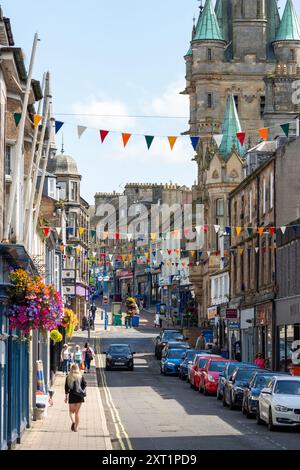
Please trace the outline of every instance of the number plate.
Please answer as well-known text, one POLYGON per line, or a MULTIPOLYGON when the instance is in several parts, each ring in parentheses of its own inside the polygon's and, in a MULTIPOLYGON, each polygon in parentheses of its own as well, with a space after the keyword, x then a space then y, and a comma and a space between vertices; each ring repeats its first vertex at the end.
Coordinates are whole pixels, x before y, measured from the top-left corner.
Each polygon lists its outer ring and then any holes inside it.
POLYGON ((121 362, 116 362, 115 365, 125 365, 125 363, 121 362))

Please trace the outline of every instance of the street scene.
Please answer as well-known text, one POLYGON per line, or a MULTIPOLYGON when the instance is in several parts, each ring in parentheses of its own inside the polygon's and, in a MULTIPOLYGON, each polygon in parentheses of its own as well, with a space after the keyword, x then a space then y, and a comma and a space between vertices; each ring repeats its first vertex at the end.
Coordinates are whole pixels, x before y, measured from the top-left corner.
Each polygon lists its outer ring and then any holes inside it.
POLYGON ((199 464, 202 451, 300 451, 300 140, 300 6, 298 0, 167 0, 142 4, 137 0, 125 3, 92 0, 71 9, 67 2, 52 1, 52 5, 4 0, 0 7, 0 445, 1 455, 30 456, 30 451, 82 451, 105 458, 99 463, 137 466, 136 455, 145 455, 151 464, 164 464, 168 455, 174 464, 199 464))

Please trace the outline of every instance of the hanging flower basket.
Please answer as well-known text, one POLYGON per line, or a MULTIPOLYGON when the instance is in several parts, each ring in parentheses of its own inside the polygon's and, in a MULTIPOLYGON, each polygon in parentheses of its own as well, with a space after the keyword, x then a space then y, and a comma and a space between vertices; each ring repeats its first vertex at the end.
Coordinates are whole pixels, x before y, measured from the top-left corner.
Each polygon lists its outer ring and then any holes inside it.
POLYGON ((40 277, 36 276, 29 276, 25 270, 19 269, 10 274, 12 286, 9 293, 10 299, 10 305, 8 311, 8 315, 10 319, 10 329, 20 329, 23 334, 27 334, 34 329, 46 334, 50 331, 57 328, 61 323, 63 308, 62 300, 58 291, 51 285, 46 285, 40 277))
POLYGON ((135 299, 132 297, 128 297, 126 301, 127 312, 127 316, 131 317, 139 312, 138 307, 138 306, 135 299))
POLYGON ((61 333, 57 330, 56 331, 55 329, 50 332, 50 338, 54 343, 58 343, 62 341, 63 337, 61 333))
POLYGON ((62 320, 62 326, 65 328, 67 337, 72 338, 74 331, 75 327, 79 324, 77 316, 73 311, 73 310, 65 308, 64 310, 64 314, 62 320))

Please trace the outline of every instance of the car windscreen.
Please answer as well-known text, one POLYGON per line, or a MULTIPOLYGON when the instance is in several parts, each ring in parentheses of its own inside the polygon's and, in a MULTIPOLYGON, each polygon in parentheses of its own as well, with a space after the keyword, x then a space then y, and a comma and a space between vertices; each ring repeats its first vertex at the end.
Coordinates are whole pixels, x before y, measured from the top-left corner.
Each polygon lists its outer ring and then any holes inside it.
POLYGON ((182 358, 183 354, 182 350, 171 349, 168 354, 168 358, 175 358, 177 359, 182 358))
POLYGON ((185 343, 177 342, 173 343, 175 342, 169 342, 168 347, 168 349, 187 349, 188 347, 189 346, 185 343))
POLYGON ((183 335, 179 332, 173 331, 175 332, 168 331, 170 332, 165 332, 162 337, 162 341, 167 341, 171 339, 178 340, 182 340, 184 339, 183 335))
POLYGON ((209 371, 216 372, 222 372, 224 369, 226 362, 218 361, 212 361, 209 366, 209 371))
POLYGON ((239 369, 237 372, 236 376, 236 380, 241 381, 250 381, 251 378, 256 371, 252 369, 245 368, 243 369, 239 369))
POLYGON ((199 360, 199 368, 204 368, 208 360, 209 359, 201 358, 199 360))
POLYGON ((114 355, 127 355, 131 353, 130 349, 128 347, 124 346, 114 346, 109 348, 109 354, 114 355))
POLYGON ((196 351, 191 351, 187 350, 187 352, 185 354, 184 360, 187 361, 193 361, 194 358, 197 353, 196 351))
POLYGON ((256 389, 257 388, 261 389, 267 386, 267 384, 270 380, 271 376, 269 375, 257 374, 254 381, 253 385, 256 389))
POLYGON ((231 363, 228 365, 227 372, 227 377, 231 377, 231 376, 236 368, 237 366, 237 364, 235 363, 231 363))
POLYGON ((276 384, 274 392, 275 394, 294 395, 300 396, 300 380, 295 381, 287 380, 281 380, 276 383, 276 384))

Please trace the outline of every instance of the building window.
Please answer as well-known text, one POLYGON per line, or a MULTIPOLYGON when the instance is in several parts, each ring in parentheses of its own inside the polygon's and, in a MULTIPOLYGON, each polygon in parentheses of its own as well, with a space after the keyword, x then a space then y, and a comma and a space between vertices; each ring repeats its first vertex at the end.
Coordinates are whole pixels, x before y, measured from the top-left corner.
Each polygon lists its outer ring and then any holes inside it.
POLYGON ((212 108, 213 106, 213 95, 212 93, 208 93, 207 96, 207 106, 208 108, 212 108))
POLYGON ((240 256, 240 267, 241 273, 240 271, 241 287, 241 291, 242 293, 245 289, 244 278, 244 251, 240 256))
POLYGON ((5 176, 11 176, 12 170, 11 166, 12 160, 12 147, 10 146, 6 146, 5 153, 5 176))
POLYGON ((76 202, 77 200, 77 191, 78 187, 77 182, 71 182, 70 185, 70 201, 72 201, 76 202))
POLYGON ((209 48, 207 50, 207 58, 210 63, 212 60, 212 50, 213 49, 209 48))
POLYGON ((249 220, 251 224, 252 222, 252 191, 250 191, 249 196, 249 220))
POLYGON ((56 199, 56 180, 53 178, 48 178, 48 196, 53 199, 56 199))
POLYGON ((247 273, 248 279, 248 290, 252 289, 251 288, 251 251, 253 250, 249 249, 247 251, 247 267, 248 275, 247 273))
POLYGON ((57 187, 59 191, 59 200, 66 200, 67 198, 67 187, 66 182, 59 182, 57 185, 57 187))
MULTIPOLYGON (((224 199, 217 199, 216 202, 216 225, 224 226, 224 199)), ((216 237, 216 250, 219 250, 220 246, 219 239, 219 235, 217 232, 216 237)))
POLYGON ((261 96, 260 99, 260 112, 261 118, 263 118, 265 111, 266 100, 265 96, 261 96))
POLYGON ((270 176, 270 209, 273 209, 274 203, 274 178, 273 171, 270 176))
POLYGON ((295 62, 296 60, 295 54, 295 50, 291 49, 290 52, 290 60, 291 62, 295 62))
POLYGON ((75 237, 76 235, 76 224, 77 214, 75 212, 71 212, 69 213, 68 222, 68 227, 73 229, 73 232, 71 234, 72 237, 75 237))
POLYGON ((266 212, 266 181, 264 177, 263 182, 263 214, 267 213, 266 212))

